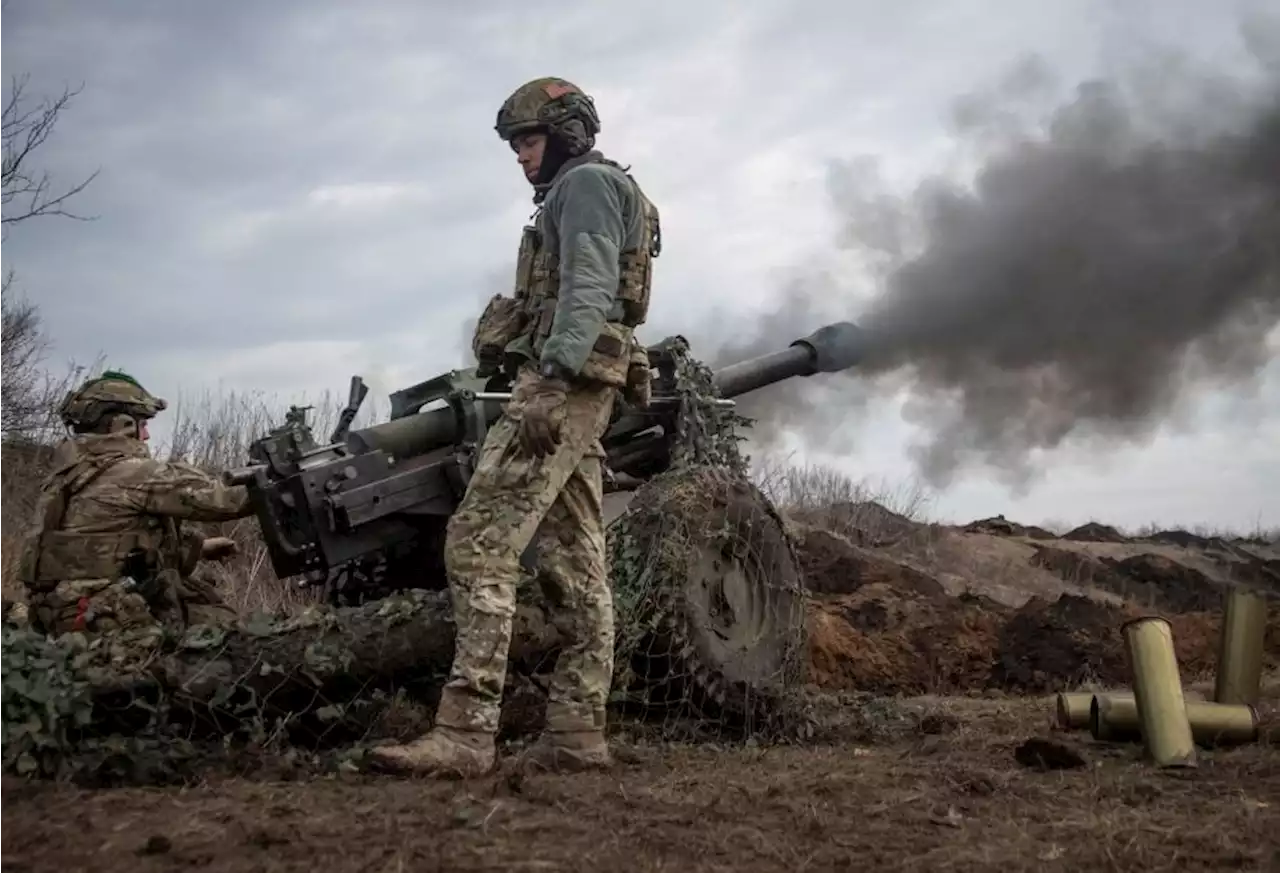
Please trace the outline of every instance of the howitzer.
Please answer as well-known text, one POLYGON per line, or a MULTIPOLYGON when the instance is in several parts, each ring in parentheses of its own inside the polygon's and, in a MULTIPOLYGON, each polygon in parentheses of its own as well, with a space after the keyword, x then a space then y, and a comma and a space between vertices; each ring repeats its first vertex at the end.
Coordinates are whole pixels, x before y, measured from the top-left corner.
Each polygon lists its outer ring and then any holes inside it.
MULTIPOLYGON (((225 482, 246 485, 278 578, 301 577, 301 584, 327 584, 340 601, 379 595, 403 587, 443 587, 445 577, 441 554, 446 521, 463 498, 477 452, 509 396, 510 382, 502 375, 483 381, 472 369, 449 372, 390 395, 390 420, 361 430, 347 430, 366 392, 358 375, 352 381, 350 401, 330 442, 318 444, 305 420, 305 410, 293 410, 284 424, 251 444, 249 466, 224 473, 225 482)), ((674 336, 648 349, 654 396, 647 409, 629 408, 620 402, 602 442, 607 456, 607 491, 627 490, 668 469, 678 427, 677 357, 686 346, 682 338, 674 336)), ((793 377, 843 370, 856 364, 863 346, 860 329, 847 322, 827 326, 779 351, 725 367, 714 374, 715 405, 732 406, 732 398, 793 377)))

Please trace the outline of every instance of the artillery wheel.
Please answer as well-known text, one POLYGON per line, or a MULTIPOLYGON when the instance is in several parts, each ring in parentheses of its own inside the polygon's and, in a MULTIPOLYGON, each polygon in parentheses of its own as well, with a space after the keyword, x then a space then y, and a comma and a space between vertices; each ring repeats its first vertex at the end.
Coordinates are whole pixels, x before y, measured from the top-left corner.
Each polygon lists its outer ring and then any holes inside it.
POLYGON ((686 708, 694 718, 740 728, 761 716, 778 693, 801 679, 805 667, 805 610, 802 574, 792 542, 766 497, 750 483, 722 469, 700 468, 668 474, 642 487, 626 513, 610 528, 612 575, 617 606, 618 660, 627 685, 639 685, 646 706, 686 708))

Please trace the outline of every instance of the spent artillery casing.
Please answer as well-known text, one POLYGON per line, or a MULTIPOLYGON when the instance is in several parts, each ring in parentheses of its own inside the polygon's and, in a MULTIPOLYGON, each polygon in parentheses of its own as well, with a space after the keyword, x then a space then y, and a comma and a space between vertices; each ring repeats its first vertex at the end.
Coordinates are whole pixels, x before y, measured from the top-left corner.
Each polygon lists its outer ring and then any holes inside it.
POLYGON ((1267 615, 1267 602, 1259 593, 1237 587, 1226 595, 1218 652, 1218 658, 1213 699, 1218 703, 1256 705, 1259 699, 1267 615))
MULTIPOLYGON (((1057 719, 1061 728, 1068 730, 1081 730, 1091 727, 1093 703, 1096 696, 1095 692, 1077 692, 1073 693, 1063 692, 1056 695, 1056 703, 1057 719)), ((1132 693, 1120 692, 1109 696, 1124 697, 1132 700, 1132 693)))
MULTIPOLYGON (((1258 713, 1252 706, 1243 704, 1223 704, 1199 700, 1186 702, 1186 711, 1194 742, 1203 747, 1221 746, 1252 742, 1258 738, 1258 713)), ((1091 706, 1090 732, 1095 740, 1119 742, 1140 740, 1144 736, 1135 698, 1130 695, 1096 695, 1091 706)))
POLYGON ((1158 616, 1129 620, 1120 628, 1124 637, 1133 679, 1133 692, 1142 730, 1147 757, 1159 767, 1197 767, 1197 756, 1169 623, 1158 616))

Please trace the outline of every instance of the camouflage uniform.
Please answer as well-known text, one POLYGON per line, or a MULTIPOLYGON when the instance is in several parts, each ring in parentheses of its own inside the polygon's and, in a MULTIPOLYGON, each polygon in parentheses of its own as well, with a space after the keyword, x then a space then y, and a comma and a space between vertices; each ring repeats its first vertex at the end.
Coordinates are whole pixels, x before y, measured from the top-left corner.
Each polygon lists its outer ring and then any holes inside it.
POLYGON ((605 550, 602 474, 605 454, 601 442, 620 392, 632 403, 646 404, 650 372, 647 356, 633 335, 647 313, 652 259, 658 252, 658 213, 626 171, 591 148, 600 125, 590 98, 562 79, 539 79, 516 90, 499 112, 497 130, 505 140, 530 131, 547 134, 542 178, 535 183, 536 224, 525 229, 519 255, 514 297, 494 296, 479 321, 473 347, 484 375, 502 368, 515 377, 512 400, 488 434, 462 504, 450 520, 444 554, 452 588, 457 637, 453 667, 437 712, 435 730, 412 745, 376 749, 375 759, 394 769, 474 775, 492 768, 522 552, 534 541, 547 604, 567 639, 551 680, 545 734, 530 757, 549 766, 603 766, 610 762, 604 737, 605 711, 613 672, 614 626, 605 550))
POLYGON ((67 395, 60 411, 64 423, 75 432, 55 450, 51 473, 42 488, 35 515, 35 525, 24 546, 19 575, 28 590, 30 624, 38 631, 54 635, 72 631, 96 632, 170 624, 230 624, 236 614, 224 604, 212 585, 192 574, 198 562, 218 549, 228 551, 229 541, 181 530, 181 521, 209 522, 242 518, 251 512, 244 487, 227 487, 194 466, 153 460, 139 435, 141 424, 166 407, 165 401, 152 396, 128 375, 112 370, 67 395))

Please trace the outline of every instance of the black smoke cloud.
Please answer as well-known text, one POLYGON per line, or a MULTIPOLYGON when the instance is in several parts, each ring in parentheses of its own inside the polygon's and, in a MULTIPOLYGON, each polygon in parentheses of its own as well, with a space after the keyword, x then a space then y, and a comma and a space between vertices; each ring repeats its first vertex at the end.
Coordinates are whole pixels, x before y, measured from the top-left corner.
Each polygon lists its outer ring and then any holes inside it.
POLYGON ((903 199, 886 193, 866 163, 852 162, 832 172, 830 190, 841 213, 845 247, 877 281, 881 294, 850 304, 850 283, 839 276, 798 279, 750 339, 721 348, 715 359, 724 362, 773 350, 834 317, 858 321, 874 339, 865 364, 855 371, 771 387, 739 404, 757 423, 754 441, 767 447, 789 429, 820 451, 854 452, 857 423, 874 397, 906 392, 904 415, 927 435, 912 451, 922 474, 933 486, 945 486, 962 467, 987 466, 1015 487, 1033 478, 1039 453, 1071 443, 1094 446, 1146 439, 1208 389, 1244 390, 1275 353, 1266 336, 1280 321, 1280 84, 1274 43, 1255 27, 1245 31, 1262 73, 1251 80, 1206 73, 1175 57, 1159 58, 1124 78, 1084 83, 1034 131, 1020 123, 1023 110, 1053 88, 1051 76, 1035 61, 1023 63, 998 89, 957 101, 953 118, 960 141, 983 158, 970 186, 934 178, 903 199))

